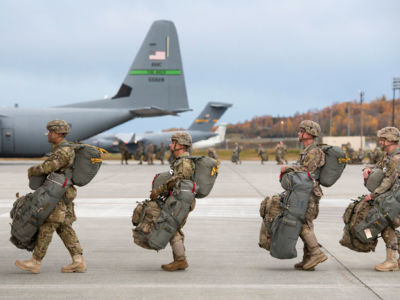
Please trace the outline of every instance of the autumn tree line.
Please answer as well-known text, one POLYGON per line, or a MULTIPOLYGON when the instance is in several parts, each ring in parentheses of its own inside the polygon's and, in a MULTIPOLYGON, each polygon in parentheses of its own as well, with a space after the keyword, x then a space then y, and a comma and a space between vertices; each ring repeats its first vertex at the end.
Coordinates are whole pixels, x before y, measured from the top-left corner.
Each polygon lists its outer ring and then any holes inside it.
MULTIPOLYGON (((240 134, 245 137, 251 138, 258 137, 266 138, 279 137, 296 137, 299 123, 303 120, 308 119, 316 121, 320 124, 323 135, 344 136, 348 135, 355 136, 360 135, 361 123, 361 113, 363 110, 363 134, 366 136, 376 136, 376 131, 383 127, 392 125, 392 100, 387 100, 385 95, 372 101, 362 104, 362 111, 360 101, 336 103, 321 110, 313 110, 302 114, 298 113, 290 117, 274 117, 269 115, 257 117, 243 123, 231 124, 227 125, 227 134, 240 134)), ((400 117, 399 113, 400 109, 400 99, 395 100, 395 125, 400 125, 400 117)))

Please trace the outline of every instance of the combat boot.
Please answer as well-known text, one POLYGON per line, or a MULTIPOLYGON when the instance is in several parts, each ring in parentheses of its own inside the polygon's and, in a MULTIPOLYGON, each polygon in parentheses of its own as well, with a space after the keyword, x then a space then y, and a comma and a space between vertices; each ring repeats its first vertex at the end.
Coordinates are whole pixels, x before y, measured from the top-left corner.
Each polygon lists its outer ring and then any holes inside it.
POLYGON ((308 259, 304 262, 303 266, 303 270, 309 270, 313 268, 320 263, 321 263, 328 259, 328 257, 320 250, 320 246, 317 241, 316 237, 313 231, 309 231, 308 233, 303 236, 304 241, 308 249, 309 253, 308 259))
POLYGON ((22 270, 29 271, 35 274, 39 274, 40 272, 41 265, 41 261, 34 258, 32 258, 32 259, 24 261, 15 260, 15 265, 22 270))
POLYGON ((399 269, 398 261, 396 260, 396 256, 397 250, 394 250, 390 248, 387 248, 386 251, 386 260, 382 263, 375 266, 375 270, 378 271, 384 272, 393 271, 398 271, 399 269))
POLYGON ((64 273, 72 273, 74 272, 83 273, 87 270, 85 262, 82 255, 74 255, 72 258, 73 262, 70 264, 61 268, 61 271, 64 273))
MULTIPOLYGON (((303 270, 303 267, 305 263, 309 258, 310 256, 309 252, 306 246, 304 246, 303 251, 303 257, 302 261, 294 265, 294 268, 297 270, 303 270)), ((315 269, 316 268, 311 268, 306 271, 314 271, 315 269)))
POLYGON ((172 262, 168 264, 164 265, 161 266, 163 270, 170 271, 185 270, 189 266, 187 261, 186 258, 182 260, 175 260, 172 262))

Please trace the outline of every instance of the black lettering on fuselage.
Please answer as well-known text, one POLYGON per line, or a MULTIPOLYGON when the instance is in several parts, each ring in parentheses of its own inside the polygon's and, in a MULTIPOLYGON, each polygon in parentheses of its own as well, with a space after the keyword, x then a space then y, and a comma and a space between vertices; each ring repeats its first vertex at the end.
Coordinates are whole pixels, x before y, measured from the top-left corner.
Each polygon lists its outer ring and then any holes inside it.
POLYGON ((148 80, 150 82, 163 82, 166 80, 162 77, 149 77, 148 80))
POLYGON ((154 67, 161 67, 162 65, 162 63, 160 62, 152 62, 151 66, 154 67))

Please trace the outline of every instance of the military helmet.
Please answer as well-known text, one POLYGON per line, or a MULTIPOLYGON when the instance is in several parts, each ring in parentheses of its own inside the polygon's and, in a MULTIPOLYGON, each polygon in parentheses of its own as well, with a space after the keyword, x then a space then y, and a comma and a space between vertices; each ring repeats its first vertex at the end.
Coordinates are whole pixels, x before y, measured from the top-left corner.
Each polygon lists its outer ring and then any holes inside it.
POLYGON ((385 127, 378 131, 377 136, 380 138, 384 138, 389 141, 394 142, 398 142, 400 139, 400 131, 395 127, 385 127))
POLYGON ((70 128, 67 122, 63 120, 53 120, 49 122, 48 122, 46 127, 48 131, 53 131, 57 133, 61 133, 68 134, 70 130, 70 128))
POLYGON ((175 133, 174 133, 171 138, 171 141, 175 141, 174 140, 181 145, 186 145, 184 146, 191 147, 192 145, 192 139, 191 135, 187 132, 183 131, 175 133))
POLYGON ((315 137, 317 137, 320 135, 321 131, 320 125, 317 123, 311 120, 304 120, 300 123, 299 127, 303 129, 309 134, 315 137))

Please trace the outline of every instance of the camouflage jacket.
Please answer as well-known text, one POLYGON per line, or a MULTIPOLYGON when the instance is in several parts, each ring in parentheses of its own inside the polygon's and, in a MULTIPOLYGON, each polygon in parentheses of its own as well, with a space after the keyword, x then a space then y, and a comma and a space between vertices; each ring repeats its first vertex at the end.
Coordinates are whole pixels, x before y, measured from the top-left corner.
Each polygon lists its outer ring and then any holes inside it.
POLYGON ((58 145, 53 144, 51 154, 45 161, 40 164, 33 166, 28 169, 28 176, 32 176, 32 175, 36 176, 45 175, 49 174, 53 172, 60 173, 64 173, 66 169, 67 169, 74 163, 75 153, 74 148, 70 147, 62 146, 69 143, 67 140, 63 139, 58 145))
POLYGON ((172 177, 159 187, 156 190, 157 195, 167 195, 172 188, 178 184, 180 180, 185 179, 191 180, 193 176, 195 169, 195 165, 191 158, 186 158, 191 155, 187 152, 184 152, 175 159, 171 164, 171 168, 173 172, 172 177))
MULTIPOLYGON (((310 172, 312 173, 316 171, 325 164, 325 155, 322 149, 318 147, 316 142, 314 141, 303 150, 300 154, 299 165, 290 165, 289 167, 295 171, 306 172, 310 172)), ((313 191, 316 196, 322 196, 323 194, 318 181, 315 181, 314 187, 313 191)))
POLYGON ((374 199, 378 196, 390 190, 400 176, 400 148, 395 148, 390 154, 386 154, 383 160, 377 163, 375 167, 382 169, 384 173, 384 177, 381 183, 374 191, 371 195, 371 198, 374 199))
POLYGON ((284 145, 277 144, 279 145, 275 146, 274 150, 277 154, 282 155, 284 155, 287 151, 287 147, 284 145))

